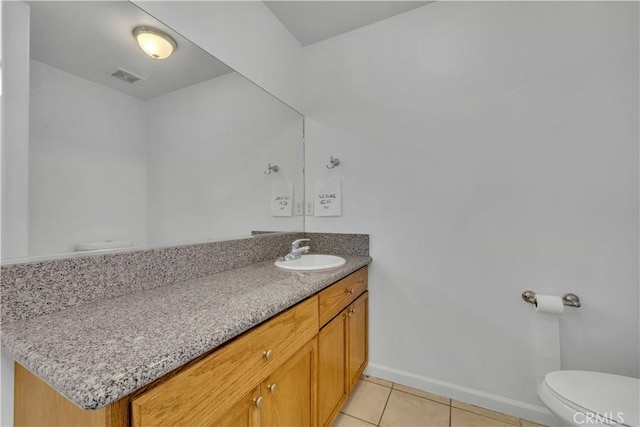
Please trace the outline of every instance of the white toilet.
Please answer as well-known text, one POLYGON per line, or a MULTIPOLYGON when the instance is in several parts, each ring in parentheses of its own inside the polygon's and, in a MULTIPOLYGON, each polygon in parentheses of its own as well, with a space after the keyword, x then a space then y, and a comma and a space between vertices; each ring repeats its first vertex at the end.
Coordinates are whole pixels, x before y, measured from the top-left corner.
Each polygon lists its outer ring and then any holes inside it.
POLYGON ((640 379, 596 372, 580 371, 556 371, 547 374, 539 390, 539 397, 554 414, 570 426, 617 426, 640 427, 640 379))

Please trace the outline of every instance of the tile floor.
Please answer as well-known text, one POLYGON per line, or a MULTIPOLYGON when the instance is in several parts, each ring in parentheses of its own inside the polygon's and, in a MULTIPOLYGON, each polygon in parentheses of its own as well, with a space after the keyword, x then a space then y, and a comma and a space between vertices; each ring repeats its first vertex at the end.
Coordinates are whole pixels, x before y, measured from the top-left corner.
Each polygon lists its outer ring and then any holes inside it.
POLYGON ((415 389, 378 378, 363 375, 334 423, 334 427, 369 427, 373 426, 388 427, 402 426, 461 427, 542 427, 537 424, 468 404, 415 389))

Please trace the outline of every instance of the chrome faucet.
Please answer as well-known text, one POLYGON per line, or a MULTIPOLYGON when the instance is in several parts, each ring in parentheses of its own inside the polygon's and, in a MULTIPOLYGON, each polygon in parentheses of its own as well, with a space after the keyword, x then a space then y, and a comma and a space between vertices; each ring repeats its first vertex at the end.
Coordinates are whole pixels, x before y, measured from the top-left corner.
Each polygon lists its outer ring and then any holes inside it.
POLYGON ((302 239, 298 239, 293 242, 292 241, 290 253, 286 254, 284 258, 285 261, 289 261, 293 260, 298 259, 304 254, 308 253, 310 249, 310 246, 299 247, 300 243, 311 241, 307 237, 302 239))

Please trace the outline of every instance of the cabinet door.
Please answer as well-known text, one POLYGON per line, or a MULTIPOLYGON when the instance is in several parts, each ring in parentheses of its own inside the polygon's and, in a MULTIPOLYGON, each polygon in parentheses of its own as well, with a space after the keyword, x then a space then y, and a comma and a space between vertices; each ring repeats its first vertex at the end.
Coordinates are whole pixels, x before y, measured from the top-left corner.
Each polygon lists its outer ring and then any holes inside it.
POLYGON ((347 344, 346 340, 347 332, 347 311, 346 309, 321 329, 318 335, 318 419, 320 427, 330 425, 338 414, 348 395, 348 382, 346 364, 347 344))
POLYGON ((348 309, 348 367, 349 389, 353 388, 368 363, 368 292, 366 292, 356 300, 348 309))
POLYGON ((263 399, 260 394, 260 387, 258 386, 253 390, 241 399, 228 411, 214 422, 211 424, 215 426, 236 427, 256 427, 260 426, 260 408, 263 403, 263 399))
POLYGON ((316 396, 317 380, 316 375, 317 345, 315 337, 264 381, 261 386, 262 395, 264 399, 264 404, 262 408, 261 420, 263 426, 312 426, 317 424, 316 396))

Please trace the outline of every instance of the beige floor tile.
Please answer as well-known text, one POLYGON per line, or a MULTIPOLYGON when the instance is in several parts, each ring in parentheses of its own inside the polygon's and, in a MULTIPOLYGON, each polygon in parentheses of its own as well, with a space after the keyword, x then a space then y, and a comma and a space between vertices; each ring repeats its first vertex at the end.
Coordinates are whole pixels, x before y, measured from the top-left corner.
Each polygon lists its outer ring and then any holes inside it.
POLYGON ((521 427, 545 427, 545 426, 538 424, 525 420, 521 419, 520 421, 521 427))
POLYGON ((509 424, 516 426, 520 426, 520 421, 518 418, 504 414, 493 411, 480 407, 462 402, 455 400, 451 400, 451 406, 457 408, 470 412, 494 419, 509 424))
POLYGON ((394 383, 390 381, 375 377, 367 375, 363 375, 362 374, 361 379, 390 388, 393 387, 394 383))
POLYGON ((449 418, 450 406, 442 404, 407 393, 396 390, 392 390, 391 394, 382 418, 380 422, 380 426, 412 426, 449 427, 449 418))
POLYGON ((509 427, 513 424, 503 422, 496 419, 452 407, 451 410, 451 427, 509 427))
POLYGON ((395 389, 421 397, 435 401, 444 404, 449 405, 451 400, 448 398, 437 395, 413 388, 399 384, 395 383, 393 387, 395 389))
POLYGON ((375 425, 350 416, 342 413, 341 412, 336 419, 332 427, 375 427, 375 425))
POLYGON ((392 389, 370 382, 361 380, 356 385, 353 390, 349 399, 343 408, 342 412, 353 417, 369 422, 376 425, 378 424, 390 393, 392 389))

